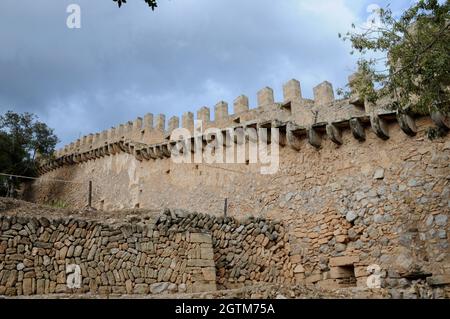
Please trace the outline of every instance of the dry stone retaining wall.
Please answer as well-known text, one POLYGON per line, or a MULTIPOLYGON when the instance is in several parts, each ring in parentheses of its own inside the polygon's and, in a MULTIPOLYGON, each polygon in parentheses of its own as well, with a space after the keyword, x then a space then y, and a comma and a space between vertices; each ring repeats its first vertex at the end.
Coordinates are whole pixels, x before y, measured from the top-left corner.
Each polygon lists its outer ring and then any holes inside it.
POLYGON ((218 288, 236 288, 261 282, 287 284, 295 282, 294 270, 299 264, 299 260, 291 260, 288 236, 283 225, 280 221, 267 220, 263 218, 248 217, 240 221, 234 218, 227 218, 204 214, 187 213, 179 209, 168 211, 158 220, 157 229, 167 230, 196 231, 202 230, 211 233, 213 245, 218 288), (186 217, 182 218, 175 218, 179 214, 186 217))
POLYGON ((76 218, 48 219, 44 217, 38 218, 6 216, 0 218, 0 294, 10 295, 22 295, 64 293, 121 294, 141 294, 171 292, 196 292, 216 290, 216 283, 214 263, 212 257, 212 247, 211 236, 205 233, 185 232, 160 232, 149 224, 139 222, 116 224, 110 224, 76 218), (81 287, 69 289, 68 284, 69 272, 73 272, 76 266, 68 265, 78 265, 81 272, 81 287))
POLYGON ((7 215, 0 217, 0 295, 16 296, 21 295, 71 293, 75 294, 86 293, 103 295, 176 293, 213 291, 217 288, 233 288, 256 282, 293 283, 293 265, 290 261, 287 237, 280 223, 251 218, 243 222, 230 218, 219 218, 207 215, 168 210, 156 219, 137 215, 128 220, 105 222, 78 217, 49 218, 42 216, 7 215), (73 280, 78 265, 81 277, 79 288, 70 286, 73 280))

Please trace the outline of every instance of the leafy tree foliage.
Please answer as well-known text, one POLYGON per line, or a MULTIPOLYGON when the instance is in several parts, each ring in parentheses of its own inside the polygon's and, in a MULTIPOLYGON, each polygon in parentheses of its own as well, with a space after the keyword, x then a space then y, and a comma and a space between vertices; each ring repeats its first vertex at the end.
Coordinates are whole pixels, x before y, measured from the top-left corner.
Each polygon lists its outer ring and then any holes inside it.
MULTIPOLYGON (((153 11, 157 6, 157 1, 155 0, 144 0, 153 11)), ((121 4, 127 3, 127 0, 114 0, 112 1, 117 2, 119 8, 123 5, 121 4)))
MULTIPOLYGON (((36 157, 38 154, 43 157, 51 157, 53 153, 58 140, 51 129, 44 123, 37 120, 37 117, 29 113, 19 114, 9 111, 0 117, 0 172, 13 175, 32 176, 36 176, 36 157)), ((12 178, 0 176, 0 196, 11 195, 17 187, 21 181, 19 178, 12 178)))
POLYGON ((391 97, 397 102, 393 104, 393 109, 407 110, 422 114, 427 114, 431 111, 437 111, 448 114, 450 106, 450 0, 439 3, 437 0, 420 0, 405 11, 397 18, 389 7, 380 9, 377 13, 379 20, 377 24, 375 20, 369 26, 361 28, 352 25, 353 30, 343 36, 339 34, 344 40, 350 40, 353 48, 352 54, 356 52, 361 55, 358 64, 358 72, 350 84, 351 90, 358 93, 361 98, 374 102, 385 95, 391 97), (382 58, 373 58, 378 54, 382 58))

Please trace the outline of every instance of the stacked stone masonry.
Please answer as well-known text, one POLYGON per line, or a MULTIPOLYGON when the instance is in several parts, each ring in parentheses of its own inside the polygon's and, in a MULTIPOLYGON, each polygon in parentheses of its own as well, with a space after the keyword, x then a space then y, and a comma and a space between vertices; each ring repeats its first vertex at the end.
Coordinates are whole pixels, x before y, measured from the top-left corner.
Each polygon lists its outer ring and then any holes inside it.
POLYGON ((134 216, 126 220, 111 220, 107 223, 78 217, 52 219, 44 216, 34 217, 19 215, 0 217, 0 295, 39 295, 64 293, 102 295, 181 293, 214 291, 218 288, 234 288, 259 282, 278 283, 294 283, 293 269, 297 266, 290 262, 286 233, 280 223, 251 218, 243 222, 232 219, 178 211, 167 211, 156 218, 134 216), (70 275, 75 269, 78 265, 81 277, 79 288, 68 286, 70 275))
MULTIPOLYGON (((419 281, 438 287, 447 287, 450 283, 449 225, 450 199, 450 135, 431 140, 427 136, 427 129, 437 126, 444 131, 450 128, 449 117, 434 113, 430 116, 392 112, 389 100, 382 100, 375 106, 354 96, 350 99, 336 100, 330 83, 324 82, 314 89, 314 100, 303 98, 299 81, 291 80, 283 86, 283 102, 275 102, 272 89, 265 88, 258 92, 258 107, 250 108, 247 96, 239 96, 234 102, 234 113, 229 113, 226 102, 219 102, 215 107, 214 121, 210 119, 209 108, 202 107, 197 114, 204 128, 219 127, 223 134, 249 128, 279 128, 279 170, 271 175, 261 175, 262 163, 213 164, 199 163, 179 164, 172 161, 174 146, 178 142, 169 135, 181 121, 173 119, 168 130, 163 129, 163 116, 153 125, 150 120, 123 125, 101 133, 98 137, 87 136, 58 151, 56 158, 40 166, 41 178, 25 191, 26 198, 41 203, 61 202, 71 207, 85 207, 88 180, 94 184, 93 205, 98 209, 147 208, 151 209, 182 208, 218 216, 223 215, 224 199, 228 199, 228 215, 239 218, 250 215, 259 218, 283 221, 295 282, 327 287, 366 286, 370 275, 369 266, 379 265, 383 286, 396 287, 419 281), (79 183, 68 185, 54 182, 50 179, 70 180, 79 183), (347 262, 336 262, 340 256, 347 262)), ((181 124, 189 130, 193 129, 193 113, 186 113, 181 124)), ((203 135, 201 140, 208 141, 208 136, 203 135)))

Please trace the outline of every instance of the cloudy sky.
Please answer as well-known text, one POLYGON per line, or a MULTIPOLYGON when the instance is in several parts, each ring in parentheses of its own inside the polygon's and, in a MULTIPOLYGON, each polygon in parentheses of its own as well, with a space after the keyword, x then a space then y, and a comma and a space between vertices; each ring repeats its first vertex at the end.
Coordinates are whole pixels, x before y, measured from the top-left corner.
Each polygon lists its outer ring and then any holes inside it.
MULTIPOLYGON (((312 87, 325 80, 332 82, 335 88, 344 86, 348 76, 354 69, 355 58, 349 54, 350 46, 338 38, 338 32, 345 33, 353 22, 359 26, 369 18, 368 7, 374 4, 385 6, 389 1, 379 0, 279 0, 159 0, 159 7, 153 13, 142 0, 130 0, 120 10, 112 0, 0 0, 0 114, 8 110, 32 112, 54 129, 61 141, 60 146, 88 133, 100 131, 143 115, 148 112, 179 116, 186 111, 195 111, 203 106, 212 106, 222 99, 231 105, 235 97, 243 93, 249 97, 251 108, 256 105, 256 92, 267 85, 274 89, 276 100, 281 100, 282 84, 293 77, 301 81, 304 96, 312 97, 312 87), (81 29, 69 29, 66 25, 68 4, 77 3, 81 8, 81 29)), ((392 9, 400 10, 408 6, 411 0, 395 1, 392 9)))

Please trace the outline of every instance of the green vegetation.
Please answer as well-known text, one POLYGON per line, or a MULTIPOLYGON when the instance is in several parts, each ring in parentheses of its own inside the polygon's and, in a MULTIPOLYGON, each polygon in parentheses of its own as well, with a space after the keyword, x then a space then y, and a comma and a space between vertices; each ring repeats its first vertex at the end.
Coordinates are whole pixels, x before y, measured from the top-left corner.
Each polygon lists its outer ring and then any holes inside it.
POLYGON ((374 103, 383 96, 389 96, 396 102, 392 104, 393 109, 424 114, 435 112, 448 113, 450 109, 450 0, 440 3, 436 0, 421 0, 414 4, 399 17, 395 17, 389 6, 378 11, 379 23, 372 22, 370 26, 363 28, 357 28, 352 24, 353 30, 343 36, 339 34, 343 39, 351 41, 353 49, 352 53, 360 53, 357 76, 350 82, 351 91, 345 93, 357 92, 361 98, 374 103))
MULTIPOLYGON (((36 176, 36 158, 38 154, 44 158, 52 156, 55 146, 58 141, 52 130, 44 123, 37 120, 37 117, 29 113, 19 114, 9 111, 0 116, 0 173, 25 176, 36 176)), ((21 178, 0 176, 0 196, 14 196, 17 188, 22 181, 21 178)))
MULTIPOLYGON (((157 6, 157 1, 155 0, 144 0, 153 11, 157 6)), ((127 3, 127 0, 114 0, 112 1, 117 2, 119 8, 123 5, 121 4, 127 3)))

